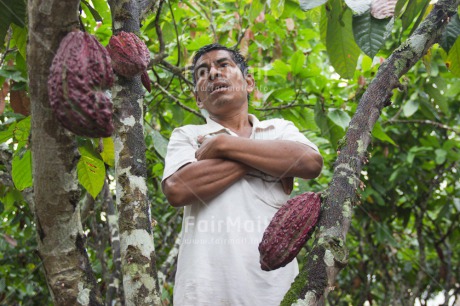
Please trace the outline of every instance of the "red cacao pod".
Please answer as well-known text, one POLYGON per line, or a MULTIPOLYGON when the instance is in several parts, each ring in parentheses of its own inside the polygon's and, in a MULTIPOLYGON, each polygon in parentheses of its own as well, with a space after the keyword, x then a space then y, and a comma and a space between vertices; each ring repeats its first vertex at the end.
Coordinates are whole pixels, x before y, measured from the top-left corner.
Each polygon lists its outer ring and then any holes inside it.
POLYGON ((112 59, 112 65, 115 72, 122 76, 130 78, 142 73, 146 70, 150 60, 150 53, 145 43, 138 38, 134 33, 121 31, 118 35, 111 36, 107 49, 112 59))
POLYGON ((320 209, 320 195, 313 192, 307 192, 288 200, 286 204, 282 206, 274 216, 264 233, 262 240, 259 246, 260 260, 261 268, 266 271, 270 271, 283 267, 293 260, 299 252, 302 247, 309 238, 318 220, 320 209))
POLYGON ((97 40, 93 35, 79 31, 75 31, 67 34, 62 41, 53 60, 48 81, 48 89, 50 100, 50 104, 57 118, 63 126, 79 136, 92 137, 109 137, 113 132, 114 128, 112 120, 112 103, 109 97, 103 92, 113 86, 114 76, 109 55, 107 51, 97 40))
POLYGON ((151 91, 151 82, 147 71, 145 70, 141 75, 141 81, 143 85, 150 94, 151 91))

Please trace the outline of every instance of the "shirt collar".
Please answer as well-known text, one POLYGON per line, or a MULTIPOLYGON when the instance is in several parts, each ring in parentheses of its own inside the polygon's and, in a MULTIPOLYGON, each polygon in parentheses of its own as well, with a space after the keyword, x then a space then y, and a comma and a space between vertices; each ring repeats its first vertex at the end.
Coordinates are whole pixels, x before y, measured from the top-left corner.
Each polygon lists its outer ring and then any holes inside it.
MULTIPOLYGON (((207 123, 206 124, 209 133, 216 133, 224 130, 231 134, 235 134, 232 131, 211 119, 208 115, 206 118, 207 123)), ((257 129, 257 130, 262 129, 266 129, 274 126, 273 125, 270 121, 259 121, 259 119, 255 116, 251 114, 248 114, 248 118, 251 123, 253 127, 253 131, 257 129)))

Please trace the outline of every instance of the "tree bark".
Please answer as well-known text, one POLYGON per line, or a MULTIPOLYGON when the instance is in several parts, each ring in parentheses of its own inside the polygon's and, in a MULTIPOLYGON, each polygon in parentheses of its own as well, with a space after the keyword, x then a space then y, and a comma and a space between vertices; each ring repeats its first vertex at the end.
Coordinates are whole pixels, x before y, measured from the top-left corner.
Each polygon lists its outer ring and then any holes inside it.
POLYGON ((28 0, 28 9, 29 29, 27 55, 32 120, 31 147, 33 160, 34 197, 35 207, 34 211, 38 235, 38 253, 42 261, 48 285, 54 301, 55 305, 102 305, 101 299, 85 248, 85 236, 82 229, 78 204, 80 196, 76 171, 76 164, 79 156, 73 134, 62 128, 53 115, 48 102, 47 80, 52 60, 62 38, 71 30, 79 27, 78 14, 79 0, 60 1, 28 0))
MULTIPOLYGON (((144 93, 139 76, 130 79, 119 76, 112 90, 114 109, 115 133, 114 137, 115 151, 115 173, 117 185, 117 197, 116 201, 119 213, 119 225, 121 260, 125 298, 126 305, 160 305, 159 286, 156 269, 156 258, 154 246, 150 208, 150 204, 148 200, 146 179, 147 175, 143 123, 143 97, 144 93)), ((114 35, 121 31, 138 33, 141 15, 146 9, 145 4, 154 5, 153 1, 148 2, 132 0, 127 1, 113 0, 109 2, 112 14, 114 35)))
POLYGON ((114 268, 107 291, 106 298, 106 305, 125 305, 122 283, 121 255, 120 254, 120 239, 118 225, 119 218, 118 217, 118 212, 113 202, 112 195, 109 189, 108 179, 106 180, 103 191, 104 191, 104 200, 107 205, 107 221, 110 233, 111 248, 112 254, 112 260, 114 268))
POLYGON ((336 275, 346 266, 348 258, 348 251, 346 247, 346 236, 351 222, 353 205, 358 201, 357 190, 360 185, 360 175, 362 167, 367 161, 367 148, 372 139, 371 134, 373 128, 380 115, 381 110, 389 103, 393 89, 399 87, 399 78, 405 74, 427 51, 441 36, 450 18, 457 10, 460 0, 442 0, 435 4, 431 12, 407 41, 400 46, 381 66, 375 78, 371 83, 361 99, 356 112, 351 121, 345 137, 344 143, 339 150, 339 156, 334 165, 334 175, 328 188, 323 194, 322 212, 317 227, 316 237, 311 252, 307 254, 305 267, 299 274, 284 298, 281 305, 323 305, 328 292, 334 289, 336 275))

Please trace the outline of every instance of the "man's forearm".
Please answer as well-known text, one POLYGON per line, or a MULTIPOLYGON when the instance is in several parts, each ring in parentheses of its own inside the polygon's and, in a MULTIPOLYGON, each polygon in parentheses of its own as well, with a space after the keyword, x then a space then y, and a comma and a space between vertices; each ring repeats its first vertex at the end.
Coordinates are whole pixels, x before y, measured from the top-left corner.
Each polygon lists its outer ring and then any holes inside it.
POLYGON ((198 202, 204 202, 216 196, 245 175, 249 167, 241 163, 234 161, 218 159, 208 159, 188 164, 180 169, 163 182, 163 190, 168 200, 172 206, 178 207, 187 205, 198 202))
POLYGON ((226 137, 222 143, 220 150, 223 158, 225 158, 241 162, 261 171, 276 177, 299 177, 309 179, 317 177, 321 172, 323 161, 321 156, 318 152, 304 144, 293 141, 283 140, 256 140, 234 137, 226 137))

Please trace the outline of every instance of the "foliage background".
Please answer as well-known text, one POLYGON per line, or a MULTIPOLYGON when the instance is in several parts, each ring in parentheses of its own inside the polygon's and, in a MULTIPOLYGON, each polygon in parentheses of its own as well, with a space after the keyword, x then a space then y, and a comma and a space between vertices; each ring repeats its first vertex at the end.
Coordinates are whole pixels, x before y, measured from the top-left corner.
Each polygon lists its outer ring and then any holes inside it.
MULTIPOLYGON (((324 190, 330 180, 338 145, 363 93, 382 61, 405 40, 420 20, 430 9, 430 1, 397 1, 403 4, 391 30, 379 49, 375 44, 368 48, 361 41, 363 26, 341 0, 331 0, 324 5, 303 13, 297 1, 164 1, 160 15, 152 12, 143 22, 140 35, 150 49, 152 56, 166 55, 149 70, 153 90, 144 98, 149 194, 155 226, 155 243, 160 277, 165 279, 162 296, 165 304, 171 301, 175 263, 169 255, 174 247, 181 223, 181 213, 167 204, 160 187, 167 141, 173 129, 184 124, 200 124, 204 122, 195 105, 188 68, 193 53, 203 45, 214 42, 238 47, 247 58, 258 87, 250 102, 250 112, 262 119, 280 117, 290 120, 311 140, 318 145, 326 163, 322 175, 316 180, 296 182, 294 193, 324 190), (341 20, 354 31, 357 45, 343 46, 351 37, 333 37, 335 19, 341 20)), ((373 133, 374 140, 369 152, 369 163, 362 175, 361 203, 354 209, 355 215, 347 242, 350 250, 349 266, 338 276, 335 290, 327 297, 330 305, 361 305, 367 302, 377 305, 409 304, 417 297, 422 304, 439 294, 452 301, 459 295, 459 231, 460 195, 458 166, 460 144, 458 67, 460 22, 456 14, 448 31, 452 32, 402 79, 402 88, 394 93, 391 105, 385 109, 373 133)), ((6 38, 0 50, 0 82, 3 86, 0 95, 0 153, 0 303, 6 305, 52 304, 35 251, 36 245, 31 202, 32 182, 29 143, 30 120, 26 111, 17 110, 26 98, 17 99, 18 93, 27 94, 25 2, 1 0, 0 34, 6 38)), ((98 152, 98 140, 80 139, 79 179, 87 194, 80 200, 91 260, 103 293, 112 269, 106 206, 100 191, 106 175, 113 180, 113 147, 110 139, 104 139, 104 151, 98 152), (99 163, 96 172, 87 171, 88 164, 99 163)), ((111 17, 107 2, 100 0, 81 2, 81 19, 85 29, 106 46, 111 35, 111 17)))

